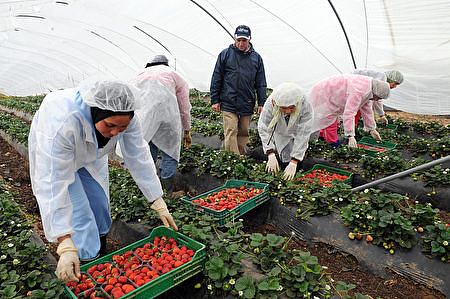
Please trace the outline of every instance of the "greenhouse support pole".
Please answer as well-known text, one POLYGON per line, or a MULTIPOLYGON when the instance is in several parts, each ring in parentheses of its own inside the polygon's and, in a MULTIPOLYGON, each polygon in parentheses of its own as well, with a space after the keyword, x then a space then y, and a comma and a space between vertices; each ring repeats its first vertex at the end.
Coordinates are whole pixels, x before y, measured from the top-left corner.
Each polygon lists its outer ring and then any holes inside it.
POLYGON ((450 161, 450 155, 447 156, 434 161, 432 161, 427 163, 407 170, 388 176, 380 179, 351 189, 351 191, 355 192, 360 191, 364 189, 369 188, 382 183, 398 178, 411 174, 411 173, 430 168, 430 167, 443 163, 447 161, 450 161))

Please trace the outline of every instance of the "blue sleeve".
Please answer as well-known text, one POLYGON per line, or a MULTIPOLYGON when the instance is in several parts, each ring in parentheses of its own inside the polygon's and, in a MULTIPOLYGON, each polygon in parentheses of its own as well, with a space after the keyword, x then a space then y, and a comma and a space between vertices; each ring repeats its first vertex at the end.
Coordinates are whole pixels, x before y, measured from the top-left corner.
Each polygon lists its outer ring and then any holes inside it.
POLYGON ((264 106, 264 104, 266 100, 266 93, 267 83, 266 85, 265 71, 263 61, 261 57, 259 55, 259 66, 257 71, 255 83, 255 87, 257 94, 258 107, 259 106, 264 106))

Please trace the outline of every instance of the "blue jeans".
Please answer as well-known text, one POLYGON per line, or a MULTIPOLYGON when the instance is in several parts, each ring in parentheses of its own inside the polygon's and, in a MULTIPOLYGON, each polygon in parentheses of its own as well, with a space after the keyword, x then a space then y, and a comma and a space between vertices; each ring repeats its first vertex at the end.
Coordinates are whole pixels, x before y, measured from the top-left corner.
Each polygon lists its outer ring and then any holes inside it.
POLYGON ((150 141, 149 144, 151 154, 154 162, 156 163, 158 157, 158 153, 161 152, 162 160, 161 167, 160 165, 161 177, 162 179, 166 179, 171 177, 175 175, 178 166, 178 162, 174 159, 161 150, 150 141))
POLYGON ((108 233, 112 222, 110 215, 110 208, 109 201, 104 191, 100 185, 90 174, 85 168, 81 168, 75 174, 75 181, 68 186, 69 195, 73 206, 73 212, 71 225, 75 233, 72 237, 73 242, 78 249, 79 258, 85 260, 94 258, 98 255, 100 248, 100 241, 99 236, 108 233))

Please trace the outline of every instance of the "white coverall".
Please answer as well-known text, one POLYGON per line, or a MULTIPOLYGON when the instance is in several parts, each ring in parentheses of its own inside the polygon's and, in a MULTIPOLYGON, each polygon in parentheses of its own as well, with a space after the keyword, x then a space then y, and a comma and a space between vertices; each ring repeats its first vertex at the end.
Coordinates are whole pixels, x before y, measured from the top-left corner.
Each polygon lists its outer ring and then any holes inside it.
POLYGON ((316 84, 311 90, 309 96, 314 112, 314 120, 312 128, 312 132, 326 128, 332 124, 342 115, 343 119, 344 132, 346 137, 355 136, 355 115, 360 109, 363 120, 365 130, 374 130, 376 126, 370 99, 373 98, 372 85, 372 78, 367 76, 348 74, 330 77, 316 84))
POLYGON ((296 109, 301 110, 293 123, 289 127, 289 122, 286 122, 284 114, 272 128, 268 128, 273 118, 274 103, 272 97, 273 93, 266 101, 263 107, 258 123, 258 131, 262 142, 264 153, 271 149, 278 152, 282 162, 289 162, 293 158, 294 158, 301 162, 308 147, 309 135, 310 137, 313 114, 312 104, 303 96, 296 105, 296 109), (271 136, 273 131, 273 136, 271 136))
POLYGON ((56 242, 59 237, 70 234, 75 245, 78 249, 80 259, 90 259, 96 256, 100 248, 99 235, 107 233, 111 224, 109 200, 108 152, 113 149, 116 142, 120 142, 123 155, 132 176, 147 199, 151 202, 162 196, 162 190, 148 146, 142 137, 138 121, 134 117, 125 131, 111 138, 103 148, 97 149, 97 141, 91 116, 90 108, 83 100, 76 88, 49 93, 44 99, 33 119, 28 140, 30 172, 33 191, 38 201, 46 239, 51 242, 56 242))

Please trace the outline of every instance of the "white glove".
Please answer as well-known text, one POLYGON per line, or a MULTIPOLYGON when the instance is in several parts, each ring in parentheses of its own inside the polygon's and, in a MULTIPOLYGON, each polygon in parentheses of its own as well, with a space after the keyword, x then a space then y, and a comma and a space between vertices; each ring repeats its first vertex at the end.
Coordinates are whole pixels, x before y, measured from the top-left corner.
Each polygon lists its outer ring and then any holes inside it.
POLYGON ((388 123, 388 119, 383 115, 380 119, 381 123, 383 123, 385 125, 389 124, 388 123))
POLYGON ((375 130, 371 130, 370 133, 370 134, 372 137, 372 138, 376 139, 381 140, 381 137, 379 133, 375 130))
POLYGON ((297 164, 293 162, 290 162, 286 168, 285 168, 283 176, 283 179, 288 180, 292 180, 296 174, 297 164))
POLYGON ((78 282, 81 277, 80 268, 80 262, 78 256, 78 250, 75 246, 71 238, 70 237, 65 239, 58 245, 57 249, 57 253, 60 257, 57 265, 56 272, 59 279, 65 282, 69 282, 74 281, 78 282))
POLYGON ((171 214, 170 214, 164 201, 162 197, 157 198, 150 207, 157 213, 164 225, 168 228, 171 226, 176 232, 178 229, 173 219, 171 214))
POLYGON ((273 153, 272 153, 268 155, 268 159, 266 167, 266 171, 268 172, 272 172, 274 174, 279 171, 279 165, 275 154, 273 153))
POLYGON ((357 148, 357 142, 354 136, 350 136, 348 139, 348 146, 352 148, 357 148))

